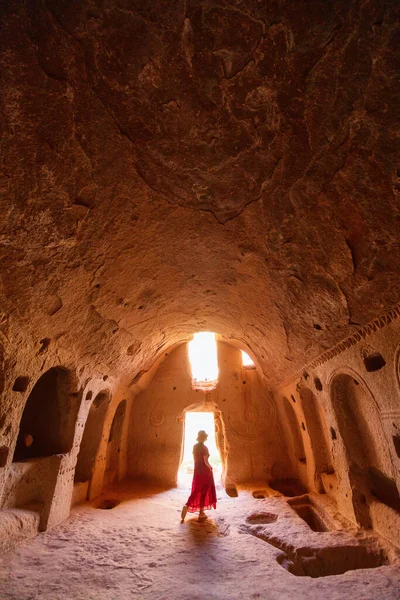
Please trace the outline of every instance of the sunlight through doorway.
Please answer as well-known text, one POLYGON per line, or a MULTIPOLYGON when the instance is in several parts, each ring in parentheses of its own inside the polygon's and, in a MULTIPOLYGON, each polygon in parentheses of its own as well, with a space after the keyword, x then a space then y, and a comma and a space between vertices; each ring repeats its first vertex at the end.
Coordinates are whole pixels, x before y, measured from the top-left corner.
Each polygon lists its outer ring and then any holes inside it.
POLYGON ((199 430, 205 430, 208 435, 206 445, 210 453, 209 461, 213 468, 215 484, 220 483, 222 472, 222 461, 216 443, 214 412, 185 412, 183 459, 178 472, 178 481, 179 485, 186 488, 190 488, 192 483, 194 463, 193 462, 193 447, 197 442, 197 435, 199 430))

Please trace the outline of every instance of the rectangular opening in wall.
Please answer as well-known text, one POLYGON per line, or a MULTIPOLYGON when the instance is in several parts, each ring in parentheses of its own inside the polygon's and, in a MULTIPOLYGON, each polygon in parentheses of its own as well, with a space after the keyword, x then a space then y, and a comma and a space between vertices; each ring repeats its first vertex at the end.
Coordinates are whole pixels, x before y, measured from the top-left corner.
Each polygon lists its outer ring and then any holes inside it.
POLYGON ((200 389, 212 389, 217 385, 219 372, 218 367, 217 346, 215 333, 211 332, 200 332, 194 334, 193 338, 188 345, 188 352, 192 375, 192 387, 200 389))
POLYGON ((186 412, 185 416, 183 444, 183 458, 178 473, 178 481, 181 486, 189 488, 191 487, 194 469, 193 454, 193 447, 197 442, 197 436, 199 431, 204 430, 208 434, 208 438, 205 443, 210 453, 209 461, 213 468, 214 478, 216 484, 220 482, 222 471, 222 461, 217 447, 214 416, 214 412, 186 412))

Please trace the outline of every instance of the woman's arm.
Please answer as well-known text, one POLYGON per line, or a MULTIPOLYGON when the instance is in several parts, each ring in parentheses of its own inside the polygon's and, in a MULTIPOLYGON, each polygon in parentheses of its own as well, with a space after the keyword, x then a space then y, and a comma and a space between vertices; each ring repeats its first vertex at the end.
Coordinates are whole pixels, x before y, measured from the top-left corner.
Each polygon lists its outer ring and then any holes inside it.
POLYGON ((209 456, 210 455, 205 455, 203 456, 204 462, 209 469, 212 470, 212 466, 210 464, 208 460, 209 456))

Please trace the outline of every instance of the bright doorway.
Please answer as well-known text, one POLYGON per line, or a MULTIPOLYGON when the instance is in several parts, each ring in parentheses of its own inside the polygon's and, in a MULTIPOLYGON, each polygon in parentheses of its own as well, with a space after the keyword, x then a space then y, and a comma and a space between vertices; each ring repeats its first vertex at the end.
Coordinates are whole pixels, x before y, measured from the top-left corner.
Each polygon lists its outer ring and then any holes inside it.
POLYGON ((217 346, 215 333, 211 332, 199 332, 194 334, 193 339, 188 344, 188 352, 192 375, 192 386, 202 389, 212 389, 217 385, 219 371, 218 367, 217 346))
POLYGON ((178 481, 179 485, 186 488, 190 488, 192 483, 194 465, 193 460, 193 447, 197 442, 197 437, 198 431, 203 430, 207 432, 208 436, 206 445, 210 453, 209 461, 213 468, 215 484, 220 483, 222 474, 222 463, 216 442, 214 412, 185 412, 183 458, 178 473, 178 481))

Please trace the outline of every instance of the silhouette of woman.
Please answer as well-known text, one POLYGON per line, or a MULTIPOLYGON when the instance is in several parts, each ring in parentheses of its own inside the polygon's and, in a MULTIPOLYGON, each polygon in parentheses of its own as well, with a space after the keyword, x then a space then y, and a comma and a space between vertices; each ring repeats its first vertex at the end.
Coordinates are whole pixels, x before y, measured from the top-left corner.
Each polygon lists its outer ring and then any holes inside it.
POLYGON ((192 484, 191 493, 186 503, 183 507, 181 513, 181 521, 183 522, 188 512, 195 512, 199 511, 199 515, 198 520, 201 521, 208 518, 204 511, 212 508, 216 509, 216 504, 217 500, 212 467, 208 461, 209 455, 208 449, 204 443, 208 439, 208 435, 204 430, 198 431, 197 442, 193 447, 194 467, 194 472, 192 484))

